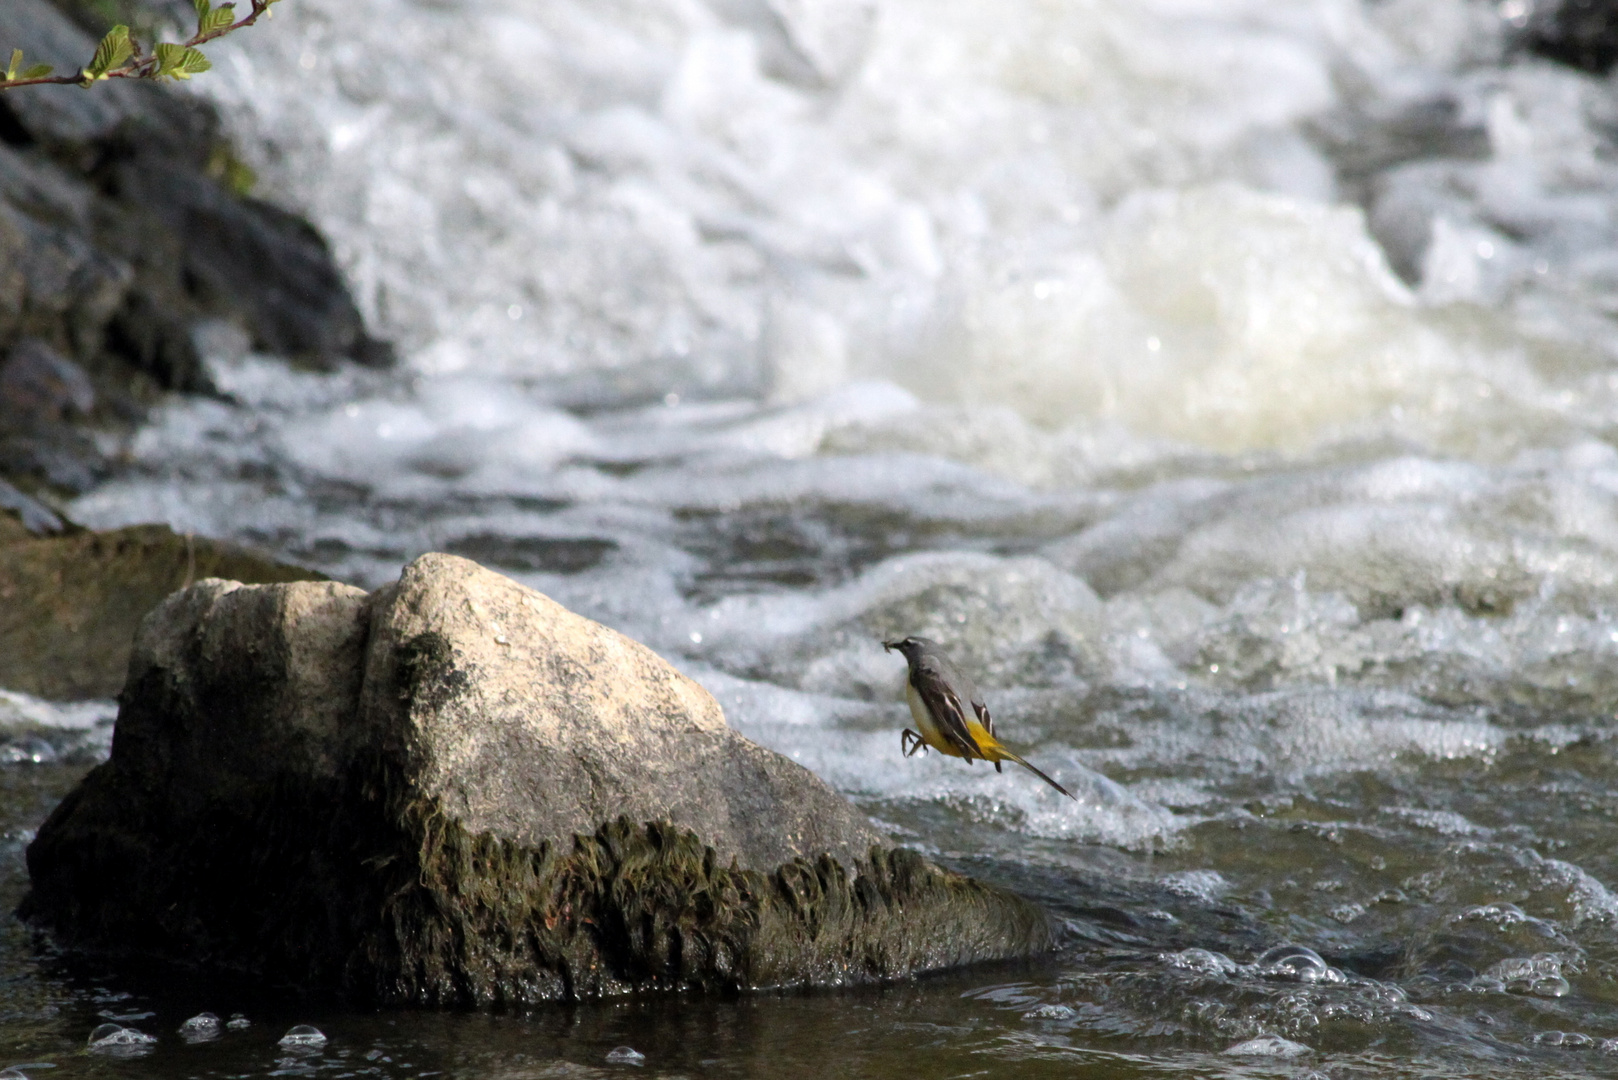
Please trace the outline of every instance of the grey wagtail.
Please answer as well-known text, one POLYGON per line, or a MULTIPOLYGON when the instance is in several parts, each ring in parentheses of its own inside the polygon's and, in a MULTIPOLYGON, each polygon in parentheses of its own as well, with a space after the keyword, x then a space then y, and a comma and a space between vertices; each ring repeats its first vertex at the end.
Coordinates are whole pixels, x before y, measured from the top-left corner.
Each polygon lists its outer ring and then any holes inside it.
POLYGON ((906 687, 906 699, 919 732, 906 728, 901 734, 901 746, 907 758, 924 746, 972 762, 977 758, 993 763, 997 772, 1002 771, 1001 761, 1010 760, 1019 764, 1068 797, 1077 799, 1048 775, 1003 745, 995 736, 992 717, 971 680, 954 665, 940 645, 930 639, 909 636, 897 641, 883 643, 884 650, 898 650, 907 660, 909 671, 906 687))

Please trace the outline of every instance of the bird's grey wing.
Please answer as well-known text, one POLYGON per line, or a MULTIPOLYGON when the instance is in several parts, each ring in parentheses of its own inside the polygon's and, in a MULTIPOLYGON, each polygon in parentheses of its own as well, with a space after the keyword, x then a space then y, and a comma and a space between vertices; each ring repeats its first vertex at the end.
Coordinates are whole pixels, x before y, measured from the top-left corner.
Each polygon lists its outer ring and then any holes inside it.
MULTIPOLYGON (((974 697, 971 704, 978 718, 979 722, 986 731, 991 739, 995 738, 993 721, 986 704, 974 697)), ((994 760, 994 765, 996 772, 1002 772, 1002 764, 1001 760, 994 760)))
POLYGON ((938 649, 930 659, 937 664, 941 675, 948 685, 952 687, 958 695, 958 699, 963 698, 969 703, 977 719, 990 734, 994 734, 993 722, 986 705, 971 678, 938 649))
POLYGON ((959 698, 942 675, 929 666, 921 666, 912 675, 912 684, 938 726, 942 735, 969 760, 985 756, 967 729, 964 709, 959 698))
POLYGON ((991 736, 995 734, 993 720, 986 704, 980 700, 974 698, 971 704, 980 723, 991 736))

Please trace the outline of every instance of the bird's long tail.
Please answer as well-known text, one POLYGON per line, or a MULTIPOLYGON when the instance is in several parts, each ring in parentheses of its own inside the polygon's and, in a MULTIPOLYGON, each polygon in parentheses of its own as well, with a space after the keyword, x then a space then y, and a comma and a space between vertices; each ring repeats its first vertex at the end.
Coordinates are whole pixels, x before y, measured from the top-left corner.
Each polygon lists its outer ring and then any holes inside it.
POLYGON ((1018 756, 1013 755, 1011 759, 1030 771, 1062 794, 1077 801, 1074 795, 1044 772, 1035 766, 1018 756))
MULTIPOLYGON (((1011 760, 1029 770, 1056 790, 1077 802, 1074 795, 1044 772, 1008 748, 982 726, 974 722, 969 722, 968 731, 977 747, 979 756, 995 765, 997 771, 1000 771, 1000 760, 1011 760)), ((970 762, 972 756, 965 755, 970 762)))
POLYGON ((1044 772, 1015 753, 1006 748, 996 740, 994 750, 1005 758, 1011 760, 1027 769, 1062 794, 1077 801, 1074 795, 1044 772))

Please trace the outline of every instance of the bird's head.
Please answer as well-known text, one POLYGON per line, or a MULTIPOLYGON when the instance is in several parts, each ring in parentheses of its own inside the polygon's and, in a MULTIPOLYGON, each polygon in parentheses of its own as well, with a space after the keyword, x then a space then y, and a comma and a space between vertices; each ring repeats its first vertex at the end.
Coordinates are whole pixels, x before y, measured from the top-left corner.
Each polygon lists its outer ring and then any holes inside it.
POLYGON ((891 651, 896 650, 909 659, 921 652, 927 645, 931 644, 927 639, 912 636, 908 636, 894 641, 883 641, 884 650, 891 651))

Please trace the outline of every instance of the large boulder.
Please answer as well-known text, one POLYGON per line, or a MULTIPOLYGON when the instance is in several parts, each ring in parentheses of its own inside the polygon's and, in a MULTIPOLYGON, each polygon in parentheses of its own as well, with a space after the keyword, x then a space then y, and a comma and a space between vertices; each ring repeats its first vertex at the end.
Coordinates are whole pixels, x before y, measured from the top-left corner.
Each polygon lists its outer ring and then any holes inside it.
POLYGON ((1046 916, 1027 901, 888 847, 866 819, 807 770, 729 730, 714 699, 646 648, 466 559, 433 553, 409 565, 396 585, 369 594, 334 582, 252 586, 205 580, 169 597, 140 627, 110 756, 50 817, 27 852, 33 887, 23 912, 74 946, 238 969, 271 981, 379 1002, 433 1004, 520 1003, 661 988, 728 989, 884 980, 969 962, 1026 955, 1050 944, 1046 916))

